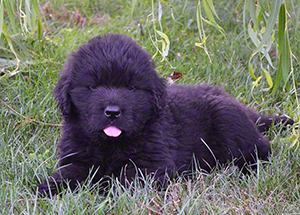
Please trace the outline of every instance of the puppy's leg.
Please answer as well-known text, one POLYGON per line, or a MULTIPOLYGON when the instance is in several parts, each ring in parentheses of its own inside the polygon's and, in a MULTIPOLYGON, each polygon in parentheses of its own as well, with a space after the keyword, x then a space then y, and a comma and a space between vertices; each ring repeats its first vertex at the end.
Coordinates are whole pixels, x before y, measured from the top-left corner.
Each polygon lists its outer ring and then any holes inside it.
POLYGON ((270 153, 270 144, 268 140, 264 138, 255 125, 253 121, 242 106, 236 101, 232 99, 227 99, 216 97, 210 101, 210 108, 212 115, 212 127, 214 135, 212 139, 211 145, 217 159, 221 164, 233 160, 239 167, 245 171, 244 164, 255 164, 251 165, 254 169, 257 159, 267 160, 270 153))
POLYGON ((81 167, 80 165, 72 164, 68 164, 70 165, 60 167, 60 169, 56 172, 54 174, 49 180, 48 182, 45 182, 39 185, 38 188, 39 192, 41 195, 45 195, 49 197, 55 195, 56 195, 61 192, 63 188, 67 188, 67 183, 73 191, 76 188, 78 184, 84 182, 88 176, 89 172, 89 170, 85 167, 81 167))
POLYGON ((284 124, 285 128, 288 125, 293 125, 294 123, 294 121, 284 116, 267 115, 263 114, 259 114, 254 111, 249 109, 249 114, 252 120, 257 126, 260 132, 264 132, 268 130, 273 125, 271 124, 275 124, 275 125, 280 123, 284 124))

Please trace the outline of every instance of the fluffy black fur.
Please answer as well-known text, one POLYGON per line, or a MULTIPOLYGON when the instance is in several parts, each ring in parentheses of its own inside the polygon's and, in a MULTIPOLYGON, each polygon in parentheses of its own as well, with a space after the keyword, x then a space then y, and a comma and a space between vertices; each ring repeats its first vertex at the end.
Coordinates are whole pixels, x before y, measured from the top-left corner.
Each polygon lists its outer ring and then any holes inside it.
POLYGON ((143 173, 154 173, 158 180, 163 181, 166 173, 182 172, 190 170, 193 156, 197 159, 200 168, 205 171, 209 171, 218 164, 222 165, 234 160, 236 165, 245 170, 245 164, 251 164, 255 166, 257 159, 267 160, 270 153, 270 143, 260 132, 268 129, 273 121, 277 122, 284 121, 290 124, 294 122, 284 117, 260 115, 247 108, 221 89, 205 84, 198 86, 192 86, 174 85, 167 87, 164 79, 158 76, 153 62, 150 55, 128 37, 119 35, 107 35, 95 37, 68 58, 54 91, 64 120, 63 132, 59 145, 59 163, 60 167, 49 182, 39 186, 39 191, 54 194, 58 192, 56 185, 61 188, 66 180, 72 189, 85 180, 90 173, 95 175, 93 181, 97 181, 106 176, 119 175, 122 168, 126 166, 123 177, 130 181, 136 174, 136 167, 141 169, 143 173), (117 137, 110 137, 102 131, 109 126, 113 126, 123 132, 117 137), (113 114, 106 112, 108 107, 112 109, 113 114))

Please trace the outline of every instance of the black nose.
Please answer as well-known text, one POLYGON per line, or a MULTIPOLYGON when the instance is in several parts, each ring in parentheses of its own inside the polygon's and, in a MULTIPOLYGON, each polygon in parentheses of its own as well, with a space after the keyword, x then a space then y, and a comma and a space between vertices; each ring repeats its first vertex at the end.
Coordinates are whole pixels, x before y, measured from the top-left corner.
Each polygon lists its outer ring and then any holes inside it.
POLYGON ((113 117, 116 118, 120 117, 121 113, 121 111, 119 107, 117 106, 107 106, 104 111, 105 116, 109 118, 113 117))

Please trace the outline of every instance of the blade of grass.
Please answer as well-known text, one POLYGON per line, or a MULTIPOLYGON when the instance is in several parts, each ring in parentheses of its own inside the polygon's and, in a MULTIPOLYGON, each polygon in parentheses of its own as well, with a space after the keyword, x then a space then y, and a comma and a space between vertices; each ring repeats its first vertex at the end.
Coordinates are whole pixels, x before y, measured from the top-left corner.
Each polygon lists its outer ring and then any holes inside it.
POLYGON ((215 20, 213 15, 209 7, 207 2, 205 1, 207 0, 203 0, 202 3, 203 8, 209 20, 213 23, 215 23, 215 20))
POLYGON ((252 60, 257 53, 256 51, 255 54, 254 52, 248 62, 248 68, 253 79, 256 80, 257 80, 257 79, 254 72, 252 65, 252 60))
POLYGON ((272 31, 273 33, 274 28, 278 15, 281 3, 281 0, 273 0, 271 6, 272 4, 271 10, 267 23, 265 32, 264 32, 262 40, 259 47, 256 49, 260 50, 263 45, 267 43, 267 41, 271 39, 272 31))
POLYGON ((278 39, 279 53, 280 59, 279 63, 279 67, 280 67, 282 72, 283 80, 287 84, 287 88, 289 88, 288 78, 291 70, 291 54, 289 40, 288 36, 287 21, 287 16, 285 4, 282 4, 280 8, 279 19, 278 39))
POLYGON ((262 68, 263 71, 265 75, 267 82, 269 86, 270 87, 265 90, 269 90, 272 89, 273 85, 273 82, 270 74, 266 69, 262 68))
POLYGON ((276 92, 276 91, 279 87, 282 80, 284 83, 286 88, 289 89, 289 85, 288 80, 291 70, 292 66, 291 65, 291 53, 288 35, 287 29, 286 10, 285 4, 282 4, 280 8, 279 18, 278 33, 278 45, 279 63, 276 80, 272 93, 276 92))
POLYGON ((170 45, 170 41, 167 35, 164 33, 158 30, 155 31, 159 34, 159 36, 163 38, 162 43, 162 52, 163 58, 167 57, 169 52, 170 45))
POLYGON ((223 36, 225 36, 224 33, 224 31, 222 27, 217 24, 214 18, 213 13, 212 13, 207 1, 208 0, 202 0, 202 5, 205 12, 208 18, 208 20, 207 20, 203 18, 204 21, 209 24, 213 26, 218 29, 223 36))
POLYGON ((4 7, 6 8, 8 19, 9 17, 9 21, 10 27, 15 34, 17 31, 15 19, 15 14, 14 10, 15 6, 14 5, 14 1, 8 0, 4 0, 4 7))
MULTIPOLYGON (((27 28, 25 28, 28 32, 29 30, 29 29, 33 29, 34 23, 33 23, 35 20, 34 13, 31 9, 31 5, 30 0, 25 0, 24 7, 25 7, 24 20, 23 25, 26 26, 27 26, 28 23, 29 28, 28 30, 27 28)), ((22 10, 21 5, 19 8, 20 12, 22 10)))
POLYGON ((3 29, 4 19, 4 9, 3 0, 1 0, 0 7, 0 39, 2 34, 3 29))
POLYGON ((205 37, 205 33, 206 32, 202 31, 203 27, 202 19, 201 6, 200 0, 198 0, 197 7, 197 13, 196 17, 197 21, 197 28, 200 39, 203 40, 203 37, 205 37))
POLYGON ((161 2, 158 2, 158 21, 160 28, 161 31, 163 31, 163 29, 162 25, 161 20, 163 13, 161 2))
POLYGON ((245 5, 249 12, 252 22, 253 22, 256 29, 257 31, 259 28, 259 26, 257 22, 256 16, 256 12, 255 1, 253 0, 247 0, 247 7, 245 2, 245 5))
POLYGON ((201 41, 200 43, 195 43, 195 45, 203 49, 208 57, 210 62, 211 63, 212 63, 211 58, 207 50, 206 46, 206 42, 207 38, 204 30, 203 23, 203 19, 201 9, 201 4, 200 0, 198 0, 197 3, 196 17, 197 19, 197 28, 199 36, 199 37, 201 41))
POLYGON ((211 0, 206 0, 206 1, 214 15, 220 20, 220 18, 219 18, 214 6, 213 1, 211 0))
POLYGON ((255 46, 258 47, 260 43, 259 38, 258 40, 256 32, 258 31, 254 31, 253 27, 252 29, 250 22, 248 25, 248 33, 250 37, 250 38, 255 46))
POLYGON ((132 0, 131 5, 131 17, 132 17, 137 3, 137 0, 132 0))
POLYGON ((12 41, 7 30, 7 27, 4 22, 3 27, 3 33, 8 44, 12 53, 13 53, 16 59, 17 65, 15 69, 11 72, 5 73, 4 75, 0 76, 0 81, 4 79, 14 75, 18 73, 19 71, 18 72, 19 67, 19 63, 20 61, 16 52, 13 46, 12 41))
POLYGON ((39 6, 38 0, 32 0, 32 6, 33 12, 34 10, 37 15, 37 29, 38 39, 41 39, 43 34, 42 18, 41 15, 40 11, 39 6))

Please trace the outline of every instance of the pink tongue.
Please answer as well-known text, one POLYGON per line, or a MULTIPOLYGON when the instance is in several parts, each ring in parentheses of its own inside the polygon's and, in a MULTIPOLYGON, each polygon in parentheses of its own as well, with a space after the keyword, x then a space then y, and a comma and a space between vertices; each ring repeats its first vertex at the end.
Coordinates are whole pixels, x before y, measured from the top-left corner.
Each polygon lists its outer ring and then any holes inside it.
POLYGON ((123 132, 118 128, 113 126, 109 126, 107 127, 103 130, 106 135, 110 137, 117 137, 123 132))

